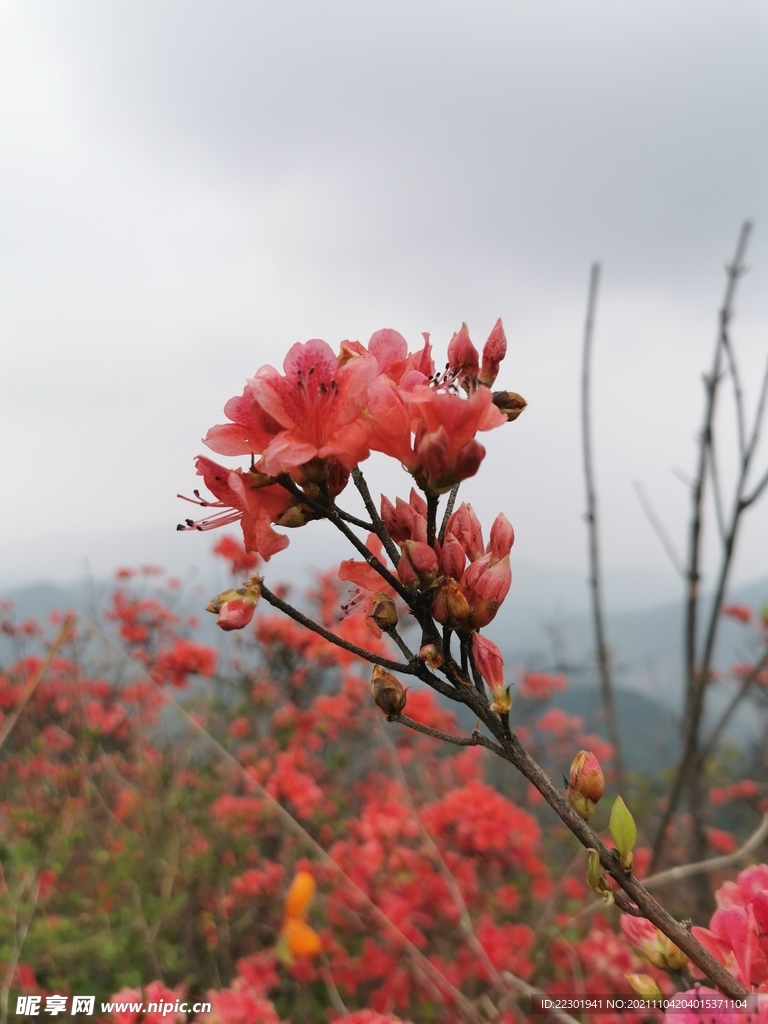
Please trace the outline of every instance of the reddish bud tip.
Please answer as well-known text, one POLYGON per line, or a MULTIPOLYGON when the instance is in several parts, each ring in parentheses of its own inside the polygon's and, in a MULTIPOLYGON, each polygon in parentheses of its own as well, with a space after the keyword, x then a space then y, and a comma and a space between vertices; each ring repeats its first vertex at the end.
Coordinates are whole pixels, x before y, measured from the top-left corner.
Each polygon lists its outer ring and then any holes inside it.
POLYGON ((499 372, 500 364, 507 352, 507 343, 501 320, 498 319, 483 348, 482 357, 482 363, 479 374, 479 381, 489 387, 492 386, 499 372))

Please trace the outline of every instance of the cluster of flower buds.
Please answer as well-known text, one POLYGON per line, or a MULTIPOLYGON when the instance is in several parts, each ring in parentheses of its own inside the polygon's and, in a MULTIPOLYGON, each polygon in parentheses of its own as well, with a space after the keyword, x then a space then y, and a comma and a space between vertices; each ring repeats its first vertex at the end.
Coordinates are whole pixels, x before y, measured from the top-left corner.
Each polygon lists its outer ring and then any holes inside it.
POLYGON ((193 503, 215 510, 203 520, 187 520, 178 529, 208 530, 228 523, 241 522, 246 549, 267 559, 288 545, 288 539, 272 527, 301 527, 319 515, 312 503, 332 501, 347 485, 351 470, 376 450, 398 460, 425 494, 438 495, 476 473, 486 452, 474 436, 516 418, 526 404, 515 392, 490 392, 507 349, 501 321, 497 321, 479 357, 464 324, 450 342, 446 370, 436 373, 428 334, 421 349, 409 353, 405 338, 391 328, 375 332, 366 347, 359 342, 343 342, 338 355, 320 339, 292 346, 283 364, 283 373, 265 365, 248 382, 242 394, 229 400, 224 409, 229 422, 210 428, 203 442, 220 456, 249 456, 251 468, 230 470, 200 455, 196 469, 215 498, 209 501, 196 491, 193 503))
POLYGON ((568 802, 584 820, 588 820, 594 812, 597 803, 603 795, 605 784, 604 776, 598 760, 593 753, 582 749, 574 759, 571 765, 566 794, 568 802))
POLYGON ((223 592, 211 600, 207 606, 206 610, 217 615, 217 625, 226 631, 244 628, 252 619, 261 595, 262 578, 254 575, 243 587, 236 589, 230 589, 223 592))
POLYGON ((514 540, 514 529, 503 514, 498 515, 491 528, 489 544, 485 545, 480 523, 471 505, 462 503, 449 518, 442 542, 427 544, 427 505, 413 489, 408 503, 398 498, 395 504, 382 496, 381 518, 388 533, 401 548, 402 556, 398 565, 398 576, 405 585, 433 595, 431 612, 438 622, 460 632, 472 632, 487 625, 493 620, 511 585, 510 551, 514 540))

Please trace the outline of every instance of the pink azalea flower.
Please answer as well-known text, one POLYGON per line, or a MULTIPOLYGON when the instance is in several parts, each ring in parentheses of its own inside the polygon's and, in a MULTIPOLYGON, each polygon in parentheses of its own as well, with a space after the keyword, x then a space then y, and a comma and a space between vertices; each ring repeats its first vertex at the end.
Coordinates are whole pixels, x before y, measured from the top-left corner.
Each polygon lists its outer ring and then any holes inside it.
POLYGON ((232 422, 211 427, 202 442, 218 454, 229 456, 245 454, 261 455, 268 445, 282 429, 281 425, 264 410, 254 398, 249 388, 246 388, 241 396, 230 399, 224 407, 225 414, 232 422))
POLYGON ((445 493, 456 483, 475 474, 486 451, 474 438, 478 431, 491 429, 506 422, 506 418, 493 403, 490 389, 482 388, 465 398, 455 394, 443 393, 424 383, 422 375, 412 371, 404 377, 397 387, 385 376, 378 377, 368 389, 368 414, 373 425, 370 447, 396 459, 413 475, 420 487, 434 494, 445 493))
POLYGON ((197 474, 202 476, 208 488, 218 500, 209 502, 199 497, 199 491, 196 499, 186 499, 202 506, 219 510, 212 515, 199 521, 187 520, 185 525, 180 525, 178 529, 204 531, 237 522, 241 524, 246 550, 257 553, 268 562, 272 555, 288 546, 288 538, 271 529, 272 524, 278 521, 294 503, 294 498, 280 485, 264 485, 262 475, 240 470, 228 470, 202 455, 196 459, 197 474))
POLYGON ((292 471, 314 459, 336 459, 348 471, 368 456, 371 425, 362 415, 368 386, 377 374, 377 362, 367 355, 353 358, 340 365, 329 346, 323 341, 316 339, 292 346, 283 364, 284 375, 270 366, 263 366, 249 382, 249 389, 261 409, 279 424, 281 429, 264 451, 260 468, 270 476, 292 471))
MULTIPOLYGON (((381 638, 382 634, 381 622, 389 618, 393 619, 389 624, 394 625, 397 621, 397 611, 394 603, 395 591, 367 561, 348 559, 341 562, 338 572, 339 580, 355 583, 356 591, 349 602, 343 606, 343 611, 349 615, 362 611, 368 631, 377 638, 381 638)), ((383 564, 387 564, 383 546, 377 535, 369 534, 366 546, 383 564)))

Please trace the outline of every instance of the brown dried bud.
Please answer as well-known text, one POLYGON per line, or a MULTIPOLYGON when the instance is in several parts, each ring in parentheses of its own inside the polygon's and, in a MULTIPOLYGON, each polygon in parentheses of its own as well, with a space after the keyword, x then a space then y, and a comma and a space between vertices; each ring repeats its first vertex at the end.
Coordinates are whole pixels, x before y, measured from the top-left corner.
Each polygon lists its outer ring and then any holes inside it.
POLYGON ((371 679, 371 691, 375 704, 389 717, 399 714, 406 705, 406 690, 397 678, 377 665, 374 668, 371 679))
POLYGON ((398 612, 395 602, 392 597, 381 592, 376 591, 372 596, 369 607, 367 617, 373 620, 376 626, 382 631, 387 631, 398 624, 398 612))
POLYGON ((505 414, 510 422, 518 418, 527 406, 527 402, 522 396, 517 393, 509 391, 495 391, 492 398, 493 402, 501 412, 505 414))
POLYGON ((299 528, 318 518, 318 514, 305 504, 298 501, 286 509, 279 518, 274 521, 276 525, 286 528, 299 528))

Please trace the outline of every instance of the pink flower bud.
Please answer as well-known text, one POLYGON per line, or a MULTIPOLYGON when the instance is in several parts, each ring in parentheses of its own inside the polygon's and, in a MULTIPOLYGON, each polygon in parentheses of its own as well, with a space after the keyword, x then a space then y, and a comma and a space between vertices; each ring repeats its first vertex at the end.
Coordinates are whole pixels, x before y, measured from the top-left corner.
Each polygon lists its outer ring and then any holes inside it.
POLYGON ((422 590, 428 589, 435 581, 438 571, 438 560, 434 549, 427 544, 419 541, 406 540, 402 546, 402 556, 398 565, 398 576, 406 586, 415 587, 422 590))
POLYGON ((466 565, 466 555, 464 549, 454 535, 449 530, 445 536, 442 548, 440 552, 440 567, 443 575, 459 580, 466 565))
POLYGON ((450 439, 444 427, 440 425, 435 431, 421 433, 417 436, 414 447, 424 474, 430 481, 441 481, 446 475, 451 465, 450 439))
POLYGON ((486 453, 486 449, 476 440, 472 439, 459 449, 453 461, 451 472, 443 476, 440 487, 443 492, 448 490, 456 484, 475 475, 479 468, 486 453))
MULTIPOLYGON (((396 527, 396 512, 395 507, 392 503, 386 496, 382 495, 380 505, 380 515, 385 528, 390 537, 398 542, 402 539, 395 536, 396 527)), ((401 538, 406 540, 406 537, 401 538)))
POLYGON ((491 528, 490 539, 486 552, 491 554, 495 560, 500 560, 509 554, 514 541, 514 529, 502 512, 498 514, 491 528))
POLYGON ((494 642, 479 633, 475 633, 472 638, 473 654, 477 669, 491 688, 504 687, 503 657, 499 648, 494 642))
POLYGON ((261 594, 261 577, 253 576, 243 588, 227 590, 211 600, 206 610, 218 615, 217 625, 226 631, 244 628, 252 619, 261 594))
POLYGON ((401 544, 407 540, 421 540, 426 542, 426 504, 424 516, 413 501, 405 502, 398 497, 394 506, 386 497, 382 495, 381 504, 381 517, 388 534, 396 543, 401 544))
POLYGON ((509 691, 509 687, 505 685, 503 669, 503 658, 497 645, 487 638, 475 632, 472 637, 473 655, 478 670, 490 688, 493 699, 491 706, 491 710, 498 714, 506 713, 511 709, 512 701, 509 691))
POLYGON ((571 765, 566 797, 568 801, 581 817, 587 820, 592 816, 596 804, 602 797, 604 790, 604 775, 597 759, 594 754, 583 749, 576 756, 571 765))
POLYGON ((463 323, 459 331, 454 334, 448 347, 448 356, 449 368, 455 378, 464 381, 473 382, 479 372, 479 355, 469 336, 467 325, 463 323))
POLYGON ((409 498, 409 504, 415 513, 426 520, 428 513, 428 507, 426 501, 418 493, 414 488, 411 488, 409 498))
POLYGON ((483 348, 482 357, 482 364, 479 374, 479 381, 489 387, 492 386, 499 372, 500 364, 507 352, 507 343, 502 324, 501 319, 498 319, 483 348))
POLYGON ((471 505, 463 503, 454 512, 449 519, 446 529, 456 537, 466 553, 469 560, 473 562, 484 554, 484 546, 481 525, 471 505))
POLYGON ((511 572, 508 556, 494 564, 492 555, 488 554, 469 565, 461 577, 461 585, 468 598, 471 608, 469 624, 473 629, 479 629, 492 621, 509 590, 511 583, 511 572))
POLYGON ((679 971, 687 964, 688 958, 675 944, 650 921, 644 918, 638 918, 623 914, 620 919, 620 927, 626 939, 654 966, 667 970, 679 971))
POLYGON ((489 565, 485 572, 479 575, 474 586, 474 592, 477 597, 496 603, 497 607, 504 601, 510 589, 512 576, 509 557, 506 556, 494 564, 489 565))

